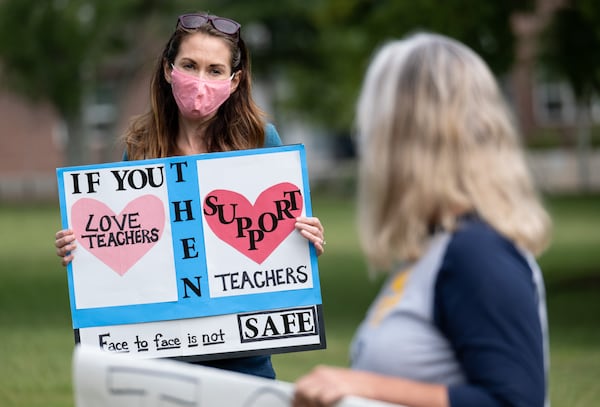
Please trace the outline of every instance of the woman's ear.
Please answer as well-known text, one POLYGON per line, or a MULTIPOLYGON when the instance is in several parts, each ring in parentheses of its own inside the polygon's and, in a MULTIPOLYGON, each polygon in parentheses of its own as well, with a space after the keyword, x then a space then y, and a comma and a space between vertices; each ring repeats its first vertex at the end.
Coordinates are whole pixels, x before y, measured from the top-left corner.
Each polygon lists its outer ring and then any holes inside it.
POLYGON ((171 81, 172 66, 167 62, 169 61, 165 60, 163 62, 163 74, 166 81, 166 82, 170 84, 172 80, 171 81))
POLYGON ((243 73, 243 71, 239 70, 235 72, 233 77, 231 81, 230 90, 230 94, 232 94, 236 91, 239 84, 241 80, 241 77, 243 73))

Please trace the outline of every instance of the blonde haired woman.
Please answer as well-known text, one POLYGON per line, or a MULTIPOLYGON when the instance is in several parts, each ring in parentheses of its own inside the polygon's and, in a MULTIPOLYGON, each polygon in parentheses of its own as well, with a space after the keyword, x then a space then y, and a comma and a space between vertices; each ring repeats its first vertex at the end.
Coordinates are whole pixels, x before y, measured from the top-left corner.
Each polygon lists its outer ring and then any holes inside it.
POLYGON ((348 394, 410 406, 544 406, 547 402, 548 343, 543 278, 534 259, 549 243, 550 220, 537 195, 524 159, 516 130, 495 79, 481 58, 461 43, 441 35, 422 33, 386 44, 375 56, 366 74, 356 113, 360 140, 359 225, 361 242, 369 263, 376 270, 389 270, 390 276, 355 335, 352 347, 352 370, 320 366, 297 382, 294 406, 331 405, 348 394))

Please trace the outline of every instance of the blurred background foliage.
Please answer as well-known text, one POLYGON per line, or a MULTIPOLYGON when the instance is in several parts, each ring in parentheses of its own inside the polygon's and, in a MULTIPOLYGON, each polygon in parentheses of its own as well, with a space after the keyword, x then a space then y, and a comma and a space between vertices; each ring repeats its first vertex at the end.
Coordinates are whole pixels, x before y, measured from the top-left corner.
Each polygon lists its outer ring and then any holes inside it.
MULTIPOLYGON (((385 41, 418 30, 426 30, 444 33, 464 42, 481 54, 499 77, 507 73, 514 64, 515 41, 510 22, 515 12, 530 12, 536 5, 535 0, 446 0, 395 1, 391 0, 210 0, 200 1, 177 0, 0 0, 0 66, 3 84, 35 100, 49 100, 62 117, 74 136, 82 132, 81 109, 88 94, 109 83, 117 91, 147 59, 151 49, 155 54, 168 37, 178 14, 204 10, 238 20, 243 26, 243 33, 252 51, 254 76, 271 88, 275 113, 294 115, 324 125, 333 133, 348 132, 352 126, 354 104, 365 68, 373 52, 385 41)), ((600 54, 584 50, 595 49, 600 42, 600 3, 594 0, 568 0, 546 32, 543 51, 540 55, 550 72, 572 82, 576 90, 597 90, 600 76, 600 54)), ((75 136, 69 145, 71 157, 83 148, 75 136)), ((578 95, 590 95, 582 91, 578 95)))
POLYGON ((149 37, 166 40, 177 15, 184 12, 207 10, 240 21, 252 50, 255 72, 258 77, 277 78, 284 74, 287 83, 292 87, 282 105, 307 115, 313 120, 327 121, 328 126, 341 130, 347 129, 352 118, 353 101, 369 57, 383 41, 420 29, 442 32, 465 42, 479 52, 498 73, 506 72, 512 61, 514 40, 508 22, 512 12, 532 9, 532 1, 505 1, 455 0, 451 1, 331 0, 192 1, 104 0, 5 0, 0 3, 0 54, 7 83, 19 91, 34 98, 48 98, 66 118, 77 114, 87 87, 97 84, 99 72, 109 65, 127 77, 136 61, 136 48, 149 37))
MULTIPOLYGON (((408 1, 380 0, 225 0, 186 1, 179 0, 0 0, 0 67, 4 85, 35 100, 48 100, 61 115, 71 135, 67 154, 71 163, 83 152, 81 113, 87 97, 100 88, 110 86, 116 99, 120 98, 119 91, 168 38, 177 15, 185 12, 206 11, 238 20, 251 50, 255 77, 264 83, 273 99, 272 108, 276 116, 294 115, 305 121, 326 127, 331 134, 346 134, 352 129, 354 104, 365 68, 376 48, 386 41, 419 30, 435 31, 454 37, 470 46, 484 58, 500 78, 509 72, 515 60, 515 39, 511 27, 511 17, 517 13, 530 12, 540 5, 534 0, 430 0, 408 1)), ((544 32, 540 58, 548 75, 570 81, 578 98, 587 102, 598 92, 600 73, 600 54, 594 52, 600 43, 600 2, 593 0, 566 0, 544 32)))

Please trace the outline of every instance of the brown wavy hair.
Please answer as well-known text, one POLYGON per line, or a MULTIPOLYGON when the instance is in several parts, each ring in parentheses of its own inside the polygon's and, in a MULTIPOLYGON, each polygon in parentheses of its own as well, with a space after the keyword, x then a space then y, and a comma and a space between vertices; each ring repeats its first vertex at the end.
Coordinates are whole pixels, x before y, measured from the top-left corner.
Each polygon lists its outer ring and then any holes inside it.
POLYGON ((264 143, 265 133, 264 113, 253 100, 251 90, 251 68, 249 52, 240 32, 234 36, 221 33, 208 22, 197 29, 186 29, 178 25, 165 46, 155 65, 150 87, 151 106, 149 111, 134 118, 123 137, 126 149, 127 159, 134 160, 152 158, 162 158, 174 155, 176 137, 179 131, 178 108, 172 93, 171 86, 164 77, 164 66, 173 64, 183 39, 192 34, 200 32, 223 39, 230 46, 232 73, 239 72, 240 80, 236 90, 219 108, 215 116, 207 127, 205 140, 208 152, 227 151, 261 147, 264 143))

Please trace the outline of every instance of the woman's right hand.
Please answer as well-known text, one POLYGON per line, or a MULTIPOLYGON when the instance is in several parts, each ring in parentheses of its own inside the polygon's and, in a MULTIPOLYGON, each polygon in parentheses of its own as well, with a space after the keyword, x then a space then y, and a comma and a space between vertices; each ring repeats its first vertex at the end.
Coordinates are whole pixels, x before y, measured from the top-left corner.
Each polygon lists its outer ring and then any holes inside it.
POLYGON ((57 232, 55 242, 57 256, 62 257, 62 265, 66 266, 72 261, 73 257, 72 251, 77 247, 76 240, 75 236, 73 231, 69 229, 65 229, 57 232))

